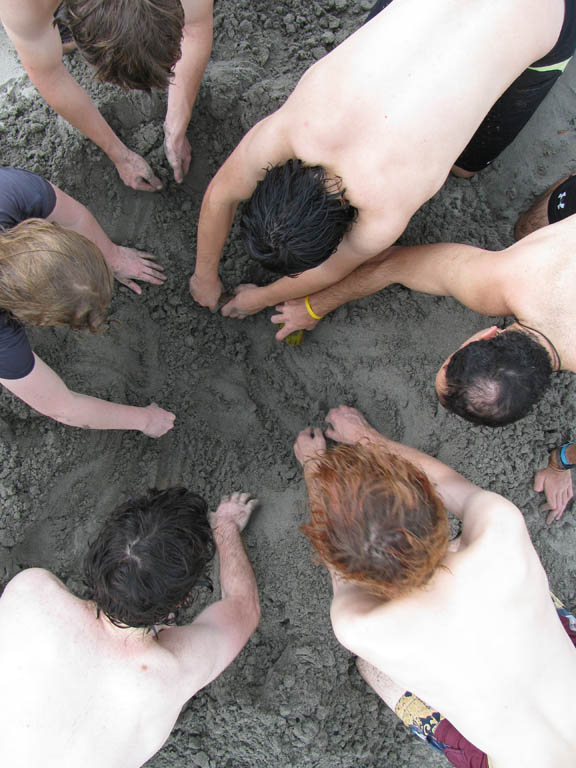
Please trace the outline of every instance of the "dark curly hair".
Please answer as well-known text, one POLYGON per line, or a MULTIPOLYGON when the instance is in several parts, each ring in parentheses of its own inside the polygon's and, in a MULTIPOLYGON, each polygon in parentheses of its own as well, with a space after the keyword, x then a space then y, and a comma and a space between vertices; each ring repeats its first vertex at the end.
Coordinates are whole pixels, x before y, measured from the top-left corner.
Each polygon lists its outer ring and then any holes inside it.
POLYGON ((213 557, 215 548, 211 529, 207 516, 207 505, 202 497, 180 486, 163 491, 151 490, 144 496, 129 501, 116 508, 105 522, 95 541, 90 544, 84 563, 84 580, 89 592, 88 598, 94 600, 98 608, 117 626, 126 627, 150 628, 155 625, 173 623, 177 610, 190 602, 192 589, 205 567, 213 557))
POLYGON ((550 357, 545 348, 526 333, 511 330, 489 339, 472 342, 458 350, 452 357, 446 369, 446 387, 439 396, 441 403, 449 410, 475 424, 498 427, 510 424, 524 417, 545 392, 549 385, 553 370, 550 357))
POLYGON ((249 255, 270 270, 285 275, 295 275, 320 265, 335 251, 357 215, 357 211, 345 198, 340 179, 328 178, 326 171, 322 166, 306 166, 300 159, 291 159, 282 165, 269 168, 249 199, 243 204, 240 225, 240 231, 249 255))
POLYGON ((164 88, 168 86, 174 67, 181 55, 181 41, 185 20, 184 13, 180 0, 65 0, 58 14, 58 19, 68 26, 80 52, 96 71, 96 77, 102 81, 128 89, 148 91, 152 88, 164 88))

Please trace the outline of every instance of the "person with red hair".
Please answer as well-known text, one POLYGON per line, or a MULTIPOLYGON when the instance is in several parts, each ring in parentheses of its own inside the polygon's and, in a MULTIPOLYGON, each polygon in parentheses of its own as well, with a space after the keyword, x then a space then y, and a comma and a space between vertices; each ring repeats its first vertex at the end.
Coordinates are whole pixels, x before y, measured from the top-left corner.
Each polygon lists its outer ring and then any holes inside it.
POLYGON ((328 413, 326 436, 342 444, 328 450, 321 429, 308 427, 299 434, 293 450, 303 469, 309 496, 311 521, 302 527, 332 578, 334 593, 331 609, 332 626, 339 641, 358 657, 357 667, 366 681, 418 737, 443 753, 457 768, 535 768, 543 765, 572 768, 576 750, 576 713, 571 700, 576 681, 576 620, 555 597, 551 600, 547 578, 518 507, 497 494, 479 488, 437 459, 381 436, 357 410, 342 405, 328 413), (449 513, 462 521, 461 536, 450 542, 449 513))

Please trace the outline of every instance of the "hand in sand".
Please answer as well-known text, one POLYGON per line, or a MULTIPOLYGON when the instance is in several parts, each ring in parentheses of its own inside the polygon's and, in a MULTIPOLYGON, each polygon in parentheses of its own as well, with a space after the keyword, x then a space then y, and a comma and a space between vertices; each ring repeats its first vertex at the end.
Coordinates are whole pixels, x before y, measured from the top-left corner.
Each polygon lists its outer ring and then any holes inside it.
POLYGON ((244 493, 236 492, 228 496, 224 496, 221 501, 216 511, 209 515, 210 524, 213 529, 231 523, 235 525, 239 531, 243 530, 247 524, 253 511, 258 506, 258 499, 253 499, 249 493, 244 493))
POLYGON ((277 324, 284 324, 284 327, 279 330, 275 336, 276 340, 281 341, 294 332, 300 330, 313 330, 319 321, 312 317, 308 312, 305 303, 305 299, 301 298, 287 301, 275 307, 279 314, 271 316, 271 322, 277 324))
POLYGON ((547 502, 542 508, 543 511, 549 511, 546 522, 550 524, 554 521, 560 520, 567 506, 573 497, 573 483, 570 470, 559 470, 549 466, 537 472, 534 481, 534 490, 537 492, 544 492, 547 502))
POLYGON ((335 441, 347 444, 355 444, 363 440, 369 440, 372 436, 380 436, 375 429, 371 427, 362 414, 356 409, 343 405, 338 407, 331 409, 326 417, 326 421, 329 426, 326 431, 326 436, 335 441))
POLYGON ((162 189, 162 182, 155 176, 151 168, 143 158, 130 150, 126 150, 115 164, 117 170, 123 182, 128 186, 136 190, 152 192, 162 189))
POLYGON ((309 461, 318 458, 321 453, 326 450, 326 442, 322 430, 318 427, 308 427, 300 432, 293 447, 296 459, 302 467, 309 461))
POLYGON ((191 146, 185 134, 180 136, 173 134, 165 127, 164 149, 168 161, 173 170, 175 181, 180 184, 188 172, 191 161, 191 146))
POLYGON ((217 310, 219 300, 223 290, 223 286, 219 279, 215 281, 203 281, 195 274, 190 278, 189 289, 194 300, 202 306, 208 308, 213 312, 217 310))
POLYGON ((165 275, 162 273, 163 267, 157 264, 153 256, 147 253, 126 247, 115 245, 111 253, 106 255, 106 259, 117 280, 137 294, 143 293, 141 287, 132 280, 137 279, 157 285, 162 285, 166 279, 165 275))
POLYGON ((147 412, 147 424, 141 431, 146 435, 153 438, 159 438, 174 427, 175 415, 161 408, 153 403, 143 409, 147 412))
POLYGON ((234 298, 222 307, 221 314, 225 316, 238 319, 242 319, 248 315, 254 314, 265 308, 259 301, 259 288, 254 284, 241 284, 236 287, 234 298))

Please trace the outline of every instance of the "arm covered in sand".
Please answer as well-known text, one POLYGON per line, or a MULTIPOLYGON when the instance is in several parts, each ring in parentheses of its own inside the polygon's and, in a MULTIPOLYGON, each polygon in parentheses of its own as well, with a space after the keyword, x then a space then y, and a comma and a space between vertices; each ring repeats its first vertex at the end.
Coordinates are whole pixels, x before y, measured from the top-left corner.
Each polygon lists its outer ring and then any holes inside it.
POLYGON ((217 511, 210 516, 220 563, 221 600, 206 608, 189 626, 165 629, 159 636, 159 643, 173 653, 181 663, 182 671, 180 678, 183 702, 220 675, 238 655, 258 626, 260 615, 258 592, 254 574, 242 542, 241 533, 257 503, 246 494, 235 493, 229 498, 222 499, 217 511))
POLYGON ((173 427, 175 416, 153 404, 146 407, 137 407, 108 402, 103 400, 71 391, 57 374, 35 354, 35 366, 28 375, 19 379, 0 379, 0 384, 40 413, 61 423, 81 428, 102 429, 138 430, 150 437, 160 437, 173 427))
POLYGON ((166 279, 162 272, 162 267, 156 263, 151 255, 134 249, 114 244, 108 237, 96 219, 87 208, 54 185, 52 185, 56 195, 56 203, 52 213, 48 216, 48 220, 57 223, 82 235, 97 245, 117 280, 138 294, 142 292, 140 286, 132 280, 139 279, 160 286, 166 279))
POLYGON ((103 150, 114 164, 124 183, 136 189, 151 191, 161 188, 161 184, 143 158, 128 149, 110 127, 88 95, 69 73, 62 60, 62 46, 58 30, 53 26, 52 9, 46 3, 43 7, 31 0, 1 0, 0 13, 4 26, 18 53, 25 70, 42 97, 55 111, 103 150))
MULTIPOLYGON (((421 246, 392 246, 358 267, 341 281, 309 296, 310 307, 315 314, 322 318, 343 304, 374 294, 393 284, 400 284, 412 290, 439 296, 452 296, 466 306, 480 313, 491 315, 505 314, 510 310, 495 291, 492 277, 495 260, 499 254, 466 245, 441 243, 421 246)), ((277 334, 276 339, 281 340, 297 329, 311 330, 319 323, 307 310, 304 299, 292 301, 277 307, 279 314, 272 317, 272 323, 285 325, 277 334)))
POLYGON ((176 182, 180 183, 189 169, 191 158, 191 148, 186 136, 186 132, 205 69, 211 54, 213 33, 213 0, 182 0, 185 17, 181 46, 181 56, 174 69, 174 76, 168 90, 168 103, 164 126, 165 140, 164 144, 166 156, 174 172, 176 182))

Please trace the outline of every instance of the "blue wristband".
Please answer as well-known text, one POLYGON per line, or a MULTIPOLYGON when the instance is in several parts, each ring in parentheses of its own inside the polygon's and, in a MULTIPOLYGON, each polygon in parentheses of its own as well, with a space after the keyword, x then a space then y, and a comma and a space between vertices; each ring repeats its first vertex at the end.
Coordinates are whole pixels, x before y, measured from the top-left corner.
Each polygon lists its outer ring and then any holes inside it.
POLYGON ((571 469, 576 466, 576 464, 571 463, 567 460, 566 455, 566 449, 570 446, 576 444, 573 442, 568 442, 560 447, 558 455, 561 466, 565 469, 571 469))

